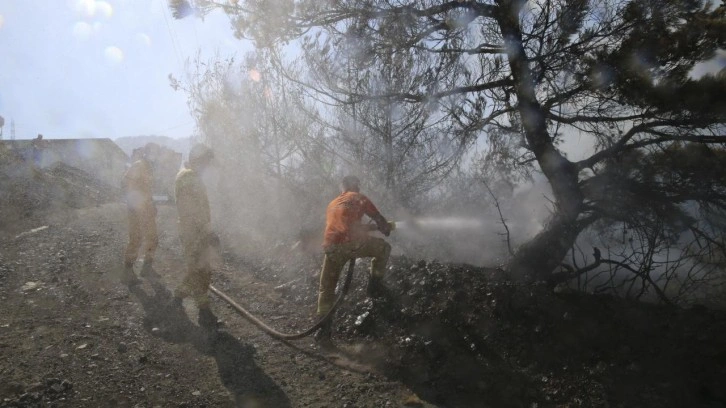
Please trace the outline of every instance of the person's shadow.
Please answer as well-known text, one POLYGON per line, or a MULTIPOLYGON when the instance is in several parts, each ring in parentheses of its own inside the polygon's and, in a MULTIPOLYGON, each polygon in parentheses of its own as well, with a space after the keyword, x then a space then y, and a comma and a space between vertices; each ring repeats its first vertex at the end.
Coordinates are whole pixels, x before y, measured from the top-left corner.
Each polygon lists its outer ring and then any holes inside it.
POLYGON ((155 294, 149 295, 138 285, 129 287, 130 292, 137 297, 143 306, 145 314, 143 324, 144 328, 153 335, 173 343, 190 343, 201 352, 215 358, 221 381, 234 397, 236 407, 290 407, 290 401, 283 391, 254 361, 255 349, 249 345, 241 343, 227 332, 202 328, 191 322, 181 305, 172 303, 172 294, 164 285, 157 281, 151 281, 155 294))

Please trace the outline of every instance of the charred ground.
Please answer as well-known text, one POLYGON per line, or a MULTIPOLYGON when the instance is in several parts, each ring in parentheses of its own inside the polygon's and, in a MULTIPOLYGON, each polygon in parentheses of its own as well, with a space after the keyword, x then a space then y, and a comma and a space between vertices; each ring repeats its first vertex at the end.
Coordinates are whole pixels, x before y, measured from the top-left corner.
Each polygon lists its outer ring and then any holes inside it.
MULTIPOLYGON (((635 303, 611 297, 580 294, 554 294, 543 286, 511 284, 494 280, 497 270, 394 257, 385 280, 391 294, 386 302, 372 303, 364 294, 367 263, 359 261, 350 293, 337 315, 335 338, 345 359, 331 365, 309 339, 283 345, 258 331, 217 298, 212 306, 227 323, 213 342, 196 324, 195 308, 186 302, 184 310, 169 308, 170 290, 181 280, 182 266, 173 207, 160 206, 159 219, 161 242, 156 263, 160 278, 130 289, 118 282, 117 274, 126 234, 125 210, 112 189, 95 188, 95 196, 76 186, 83 176, 70 170, 63 173, 67 202, 48 201, 47 191, 37 187, 50 177, 50 170, 12 177, 16 191, 33 191, 26 201, 5 204, 0 249, 0 294, 4 312, 0 319, 0 407, 57 406, 161 406, 271 406, 332 406, 365 407, 393 406, 500 407, 726 407, 723 385, 726 375, 726 318, 724 313, 703 308, 682 309, 635 303)), ((224 268, 214 275, 214 284, 277 328, 288 331, 299 331, 312 323, 319 257, 296 253, 286 241, 242 254, 227 244, 224 268)))

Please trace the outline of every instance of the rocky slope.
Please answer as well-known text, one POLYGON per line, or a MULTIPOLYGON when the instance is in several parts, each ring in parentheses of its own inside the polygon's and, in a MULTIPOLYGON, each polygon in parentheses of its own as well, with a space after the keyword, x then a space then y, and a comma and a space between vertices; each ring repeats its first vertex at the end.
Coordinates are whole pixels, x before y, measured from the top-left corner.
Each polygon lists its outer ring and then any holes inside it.
MULTIPOLYGON (((636 303, 610 297, 552 293, 538 285, 516 285, 491 280, 496 270, 393 257, 386 279, 389 294, 384 301, 373 302, 364 295, 367 261, 358 261, 352 288, 336 318, 334 338, 340 349, 334 354, 321 352, 310 338, 288 343, 271 340, 215 297, 212 307, 227 324, 214 336, 196 324, 196 309, 188 300, 180 310, 169 303, 171 291, 181 280, 183 268, 173 206, 160 206, 158 219, 161 241, 155 264, 159 277, 132 289, 118 283, 118 271, 125 242, 126 218, 124 205, 118 202, 103 203, 109 195, 84 188, 87 201, 30 212, 3 225, 0 258, 0 407, 233 407, 380 407, 384 406, 509 407, 726 407, 726 315, 703 308, 681 309, 636 303)), ((224 265, 214 276, 214 285, 278 329, 293 332, 312 325, 320 255, 301 254, 284 242, 240 253, 237 244, 224 240, 224 265)))

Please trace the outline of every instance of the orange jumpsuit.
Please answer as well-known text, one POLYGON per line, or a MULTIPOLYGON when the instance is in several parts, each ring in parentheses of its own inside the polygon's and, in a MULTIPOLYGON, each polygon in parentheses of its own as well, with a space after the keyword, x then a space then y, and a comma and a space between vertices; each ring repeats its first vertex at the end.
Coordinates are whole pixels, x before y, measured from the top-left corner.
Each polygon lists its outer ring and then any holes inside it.
POLYGON ((384 239, 368 236, 368 230, 360 223, 364 214, 372 218, 380 216, 378 209, 366 196, 357 192, 347 191, 337 197, 328 205, 326 213, 326 225, 323 244, 325 255, 320 278, 318 305, 317 314, 324 315, 331 309, 335 299, 335 288, 339 279, 341 270, 347 261, 353 258, 372 257, 370 273, 372 278, 383 278, 391 249, 390 245, 384 239))
POLYGON ((122 184, 127 204, 129 225, 129 242, 125 254, 125 265, 132 265, 138 258, 139 249, 144 242, 143 250, 145 262, 151 262, 158 244, 158 237, 156 223, 156 209, 153 203, 152 190, 153 178, 151 164, 144 158, 133 163, 124 176, 122 184))
POLYGON ((180 298, 192 296, 198 307, 205 307, 209 305, 208 288, 211 282, 212 259, 217 251, 210 244, 209 238, 212 234, 210 209, 206 189, 197 172, 192 169, 182 169, 177 175, 175 183, 175 192, 178 215, 178 225, 187 269, 186 274, 181 284, 175 291, 174 296, 180 298))

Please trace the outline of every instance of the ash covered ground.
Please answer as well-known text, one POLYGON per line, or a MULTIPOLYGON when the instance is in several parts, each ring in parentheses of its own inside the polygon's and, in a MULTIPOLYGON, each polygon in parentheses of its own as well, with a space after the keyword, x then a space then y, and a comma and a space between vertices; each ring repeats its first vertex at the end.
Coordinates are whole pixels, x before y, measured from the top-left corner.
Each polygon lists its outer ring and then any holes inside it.
MULTIPOLYGON (((84 175, 70 169, 50 169, 5 179, 0 251, 0 407, 287 407, 383 407, 388 406, 463 407, 726 407, 726 314, 700 307, 688 309, 641 304, 611 297, 580 294, 554 294, 543 286, 513 284, 494 280, 497 270, 398 257, 392 258, 386 279, 389 294, 387 301, 374 303, 365 296, 367 261, 358 261, 351 289, 336 317, 334 339, 339 346, 338 359, 321 352, 310 338, 288 343, 275 341, 244 320, 222 301, 214 297, 213 309, 226 323, 213 340, 197 326, 194 306, 187 301, 182 309, 169 309, 170 291, 181 281, 183 268, 173 206, 160 206, 158 221, 161 233, 156 262, 159 278, 131 289, 119 283, 118 274, 126 238, 126 211, 113 188, 88 183, 84 175), (63 178, 63 200, 53 200, 41 186, 58 186, 50 177, 63 178)), ((320 256, 299 254, 285 241, 251 253, 240 253, 227 243, 224 267, 213 275, 213 284, 279 330, 293 332, 312 325, 320 256)))

